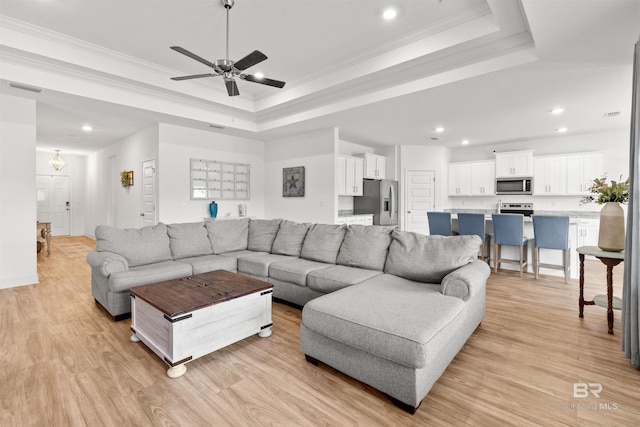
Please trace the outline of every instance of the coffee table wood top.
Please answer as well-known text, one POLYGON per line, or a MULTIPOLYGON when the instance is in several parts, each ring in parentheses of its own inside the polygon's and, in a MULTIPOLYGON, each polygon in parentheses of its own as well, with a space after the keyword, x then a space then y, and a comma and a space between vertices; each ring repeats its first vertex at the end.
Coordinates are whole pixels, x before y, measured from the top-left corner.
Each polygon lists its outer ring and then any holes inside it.
POLYGON ((272 289, 273 284, 256 279, 224 270, 213 271, 183 278, 175 279, 136 287, 131 289, 131 293, 147 302, 166 315, 172 318, 202 308, 254 293, 272 289))

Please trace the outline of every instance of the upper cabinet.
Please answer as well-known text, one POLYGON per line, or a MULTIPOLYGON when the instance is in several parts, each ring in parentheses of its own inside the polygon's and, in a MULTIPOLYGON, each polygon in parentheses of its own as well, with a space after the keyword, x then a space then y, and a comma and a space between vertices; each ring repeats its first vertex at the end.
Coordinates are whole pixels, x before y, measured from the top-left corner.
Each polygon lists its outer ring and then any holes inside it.
POLYGON ((450 163, 448 166, 448 192, 450 196, 471 196, 471 163, 450 163))
POLYGON ((593 180, 602 176, 603 172, 603 157, 602 153, 582 153, 567 155, 567 194, 577 195, 590 194, 589 188, 593 180))
POLYGON ((533 176, 534 163, 533 160, 533 150, 528 150, 524 151, 495 153, 495 177, 524 177, 533 176))
POLYGON ((363 192, 363 183, 364 161, 362 158, 343 156, 339 156, 338 185, 338 196, 362 196, 363 192))
POLYGON ((369 179, 375 179, 380 180, 385 179, 386 157, 370 153, 364 153, 364 178, 369 179))
POLYGON ((450 163, 448 171, 448 194, 451 196, 484 196, 495 195, 495 161, 483 161, 481 162, 450 163))
POLYGON ((567 160, 568 156, 544 156, 542 157, 535 157, 534 178, 534 195, 564 195, 567 191, 567 160))
POLYGON ((485 161, 481 162, 477 162, 471 163, 471 191, 472 195, 483 196, 495 195, 495 161, 485 161))

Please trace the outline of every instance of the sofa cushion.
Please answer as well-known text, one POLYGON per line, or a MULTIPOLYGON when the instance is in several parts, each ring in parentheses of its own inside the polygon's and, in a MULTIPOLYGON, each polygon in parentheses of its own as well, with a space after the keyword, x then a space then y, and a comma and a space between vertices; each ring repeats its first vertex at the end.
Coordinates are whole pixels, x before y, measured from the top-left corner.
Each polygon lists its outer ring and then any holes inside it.
POLYGON ((269 276, 275 279, 303 286, 307 286, 307 275, 311 272, 316 270, 323 269, 333 266, 333 264, 329 264, 297 258, 273 263, 269 268, 269 276))
POLYGON ((342 265, 382 271, 384 267, 388 249, 391 242, 391 233, 395 227, 381 226, 348 225, 346 233, 343 242, 340 248, 336 262, 342 265))
POLYGON ((307 233, 301 251, 300 257, 310 260, 315 261, 335 264, 337 256, 345 236, 346 229, 346 225, 313 224, 307 233))
POLYGON ((305 304, 302 314, 304 327, 336 341, 409 367, 418 369, 426 366, 428 352, 447 345, 451 334, 460 328, 466 317, 459 314, 466 305, 461 299, 441 294, 438 285, 427 285, 394 276, 383 274, 356 285, 317 298, 305 304))
POLYGON ((208 235, 214 254, 220 254, 226 252, 238 251, 247 249, 248 237, 248 230, 249 218, 243 218, 241 219, 230 219, 210 220, 205 222, 208 235))
POLYGON ((300 223, 284 220, 281 223, 271 249, 271 253, 299 257, 300 255, 304 240, 310 226, 308 223, 300 223))
POLYGON ((480 237, 473 235, 447 236, 427 236, 416 233, 394 230, 392 234, 392 241, 389 248, 389 252, 384 269, 385 273, 391 274, 412 280, 430 283, 440 283, 445 276, 456 269, 469 263, 476 259, 479 248, 482 243, 480 237))
POLYGON ((248 242, 247 249, 257 251, 271 252, 272 246, 282 220, 278 219, 267 220, 263 219, 257 219, 249 221, 248 242))
POLYGON ((364 269, 339 265, 335 265, 328 268, 313 271, 308 274, 307 279, 307 286, 312 289, 325 293, 333 292, 348 286, 353 285, 384 273, 380 271, 364 269))
POLYGON ((207 233, 204 221, 201 222, 191 223, 167 224, 167 230, 170 242, 170 248, 173 259, 192 257, 213 254, 212 248, 207 233))
POLYGON ((105 225, 101 225, 97 226, 95 231, 96 241, 96 250, 100 252, 107 251, 115 253, 122 256, 127 260, 129 267, 155 263, 172 259, 170 249, 170 243, 166 225, 161 222, 154 226, 143 227, 138 229, 121 229, 105 225))
POLYGON ((186 258, 182 258, 178 261, 191 265, 192 269, 192 274, 199 274, 221 269, 233 272, 237 272, 237 259, 232 257, 228 257, 220 255, 212 255, 208 255, 186 258))
POLYGON ((269 266, 276 261, 282 261, 290 259, 288 256, 265 253, 261 253, 255 255, 238 258, 238 272, 255 276, 265 277, 269 276, 269 266))
POLYGON ((164 261, 162 262, 134 267, 126 271, 111 274, 109 278, 109 290, 112 292, 123 292, 128 290, 132 287, 185 277, 192 275, 192 267, 188 264, 175 261, 164 261))

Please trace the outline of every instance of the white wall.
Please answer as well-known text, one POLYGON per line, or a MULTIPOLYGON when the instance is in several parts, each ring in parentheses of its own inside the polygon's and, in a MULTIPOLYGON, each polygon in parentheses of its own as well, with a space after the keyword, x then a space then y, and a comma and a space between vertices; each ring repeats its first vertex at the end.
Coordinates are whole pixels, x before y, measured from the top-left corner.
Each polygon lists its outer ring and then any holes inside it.
MULTIPOLYGON (((622 174, 625 179, 628 178, 630 130, 621 131, 559 136, 552 138, 522 141, 511 143, 459 148, 453 149, 451 153, 451 162, 495 159, 494 151, 499 152, 534 149, 534 156, 540 156, 587 152, 602 152, 604 156, 604 169, 610 179, 618 179, 622 174)), ((600 211, 600 206, 594 204, 580 205, 581 196, 495 196, 491 197, 450 197, 450 208, 493 209, 497 206, 499 200, 503 202, 533 202, 535 210, 600 211)))
POLYGON ((265 146, 263 141, 226 135, 213 132, 160 123, 159 142, 159 156, 158 169, 159 221, 166 223, 202 221, 206 217, 210 216, 208 206, 211 200, 190 200, 190 158, 245 163, 250 164, 250 200, 216 200, 219 206, 218 217, 238 216, 238 204, 246 204, 248 217, 263 218, 265 209, 264 186, 264 154, 265 146))
POLYGON ((77 236, 85 234, 85 217, 87 206, 87 155, 76 155, 60 153, 61 156, 67 163, 61 171, 56 171, 49 163, 55 154, 55 151, 36 151, 36 175, 63 176, 68 176, 70 180, 70 235, 77 236))
POLYGON ((36 235, 36 162, 35 156, 36 138, 36 101, 4 95, 0 95, 0 288, 5 288, 38 283, 37 268, 36 235))
POLYGON ((121 228, 139 228, 142 224, 142 218, 140 214, 142 210, 142 162, 158 157, 158 125, 152 125, 115 143, 104 149, 87 157, 87 213, 85 219, 85 233, 90 236, 94 236, 95 226, 105 224, 121 228), (123 187, 120 182, 120 172, 134 170, 134 185, 130 187, 123 187))
POLYGON ((338 142, 338 130, 334 128, 329 128, 282 139, 269 141, 265 148, 265 218, 285 218, 293 221, 323 223, 333 224, 336 220, 338 207, 336 185, 338 142), (305 166, 305 197, 282 197, 283 181, 283 168, 305 166))

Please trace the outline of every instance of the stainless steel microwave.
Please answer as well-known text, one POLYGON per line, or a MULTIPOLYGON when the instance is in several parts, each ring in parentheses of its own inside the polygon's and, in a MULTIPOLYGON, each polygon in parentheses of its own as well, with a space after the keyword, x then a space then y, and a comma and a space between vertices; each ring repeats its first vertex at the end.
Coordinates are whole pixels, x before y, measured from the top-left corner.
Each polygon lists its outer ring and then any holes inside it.
POLYGON ((496 195, 531 195, 533 188, 533 178, 529 177, 520 177, 516 178, 515 177, 511 178, 496 178, 496 195))

